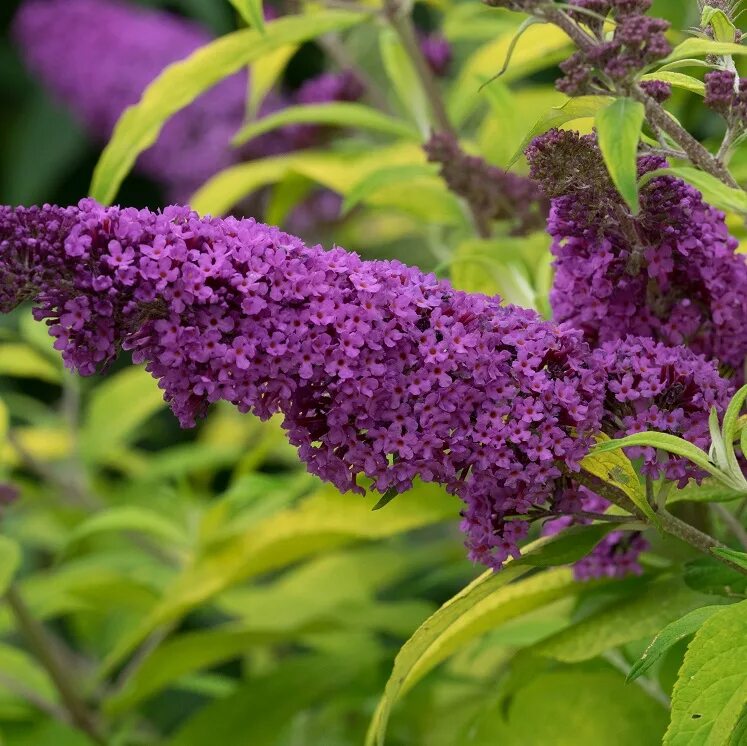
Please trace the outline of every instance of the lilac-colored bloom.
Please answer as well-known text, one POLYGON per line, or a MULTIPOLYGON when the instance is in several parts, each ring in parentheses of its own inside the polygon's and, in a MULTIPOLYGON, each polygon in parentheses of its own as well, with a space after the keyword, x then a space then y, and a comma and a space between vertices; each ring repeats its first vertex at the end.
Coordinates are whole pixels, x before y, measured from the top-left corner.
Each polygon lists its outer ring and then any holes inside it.
MULTIPOLYGON (((547 228, 551 234, 556 273, 550 298, 556 319, 583 330, 591 346, 633 335, 650 337, 672 346, 683 344, 740 372, 747 353, 747 260, 736 252, 738 243, 728 232, 724 214, 704 202, 698 190, 671 176, 654 177, 640 192, 641 209, 637 217, 630 214, 610 180, 593 136, 554 130, 536 139, 527 151, 532 174, 553 201, 547 228)), ((641 174, 666 165, 662 159, 648 156, 638 161, 641 174)))
POLYGON ((447 76, 452 59, 452 49, 450 44, 446 38, 439 32, 421 33, 419 40, 420 49, 432 72, 439 77, 447 76))
MULTIPOLYGON (((654 430, 679 436, 707 451, 710 442, 708 418, 712 408, 722 417, 733 391, 733 385, 720 376, 715 363, 683 347, 669 347, 646 337, 629 337, 602 345, 595 353, 596 361, 606 374, 606 386, 604 430, 614 438, 648 430, 654 430)), ((688 460, 675 456, 660 455, 652 448, 629 449, 631 457, 644 457, 643 473, 655 479, 663 475, 684 485, 689 478, 699 478, 704 475, 688 460)))
POLYGON ((529 524, 522 516, 554 495, 563 470, 576 471, 602 418, 603 378, 579 332, 561 329, 527 310, 499 305, 499 299, 456 291, 446 282, 394 261, 365 261, 340 249, 309 248, 292 236, 249 219, 202 219, 185 207, 169 207, 161 213, 132 209, 105 208, 88 199, 75 208, 3 208, 0 212, 0 284, 4 311, 25 298, 35 298, 35 318, 45 319, 68 366, 89 375, 112 361, 120 347, 132 350, 134 360, 146 364, 181 423, 189 427, 211 402, 226 400, 263 418, 281 411, 288 436, 311 471, 342 489, 362 492, 367 481, 381 491, 405 492, 416 477, 443 484, 466 502, 463 525, 472 558, 498 568, 516 549, 529 524), (164 263, 164 278, 150 271, 154 253, 164 263))

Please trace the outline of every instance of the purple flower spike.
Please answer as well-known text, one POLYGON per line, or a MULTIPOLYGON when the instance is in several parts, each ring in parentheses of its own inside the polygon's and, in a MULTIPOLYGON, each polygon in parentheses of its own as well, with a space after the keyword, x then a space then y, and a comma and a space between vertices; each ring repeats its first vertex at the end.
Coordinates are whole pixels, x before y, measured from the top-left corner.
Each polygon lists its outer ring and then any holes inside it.
MULTIPOLYGON (((714 358, 740 372, 747 354, 747 260, 736 252, 739 243, 728 233, 724 214, 704 202, 698 190, 671 176, 656 177, 640 191, 641 211, 632 217, 611 183, 593 136, 554 130, 536 139, 527 151, 532 175, 552 199, 548 230, 553 239, 556 275, 550 298, 556 319, 583 330, 591 346, 633 335, 650 337, 671 346, 683 344, 697 353, 714 358)), ((639 158, 639 174, 667 165, 663 159, 650 156, 639 158)))
POLYGON ((280 411, 289 437, 312 472, 343 490, 364 491, 358 480, 365 477, 381 492, 403 493, 417 477, 442 484, 465 500, 463 527, 472 558, 496 568, 518 551, 517 542, 527 533, 526 513, 552 499, 563 473, 576 470, 601 422, 605 382, 580 334, 541 320, 533 311, 499 305, 499 299, 456 291, 446 282, 395 261, 365 261, 345 250, 305 246, 299 239, 250 219, 202 219, 185 207, 170 207, 160 213, 134 209, 105 208, 88 199, 75 208, 0 208, 0 288, 14 288, 2 298, 5 311, 25 298, 36 298, 35 317, 46 321, 68 366, 90 375, 113 359, 120 347, 132 350, 134 361, 145 363, 183 426, 191 426, 212 401, 226 400, 265 419, 280 411))

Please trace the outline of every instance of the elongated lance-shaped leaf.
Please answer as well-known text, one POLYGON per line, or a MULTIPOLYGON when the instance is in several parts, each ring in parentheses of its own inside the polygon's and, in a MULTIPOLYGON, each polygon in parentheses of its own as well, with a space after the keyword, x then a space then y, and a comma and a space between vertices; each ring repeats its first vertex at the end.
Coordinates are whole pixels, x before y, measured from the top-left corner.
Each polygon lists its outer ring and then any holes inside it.
POLYGON ((709 459, 721 469, 726 469, 727 461, 726 450, 721 431, 717 410, 712 406, 709 416, 709 431, 711 439, 711 444, 709 450, 709 459))
POLYGON ((704 38, 688 38, 677 46, 669 55, 661 61, 661 66, 668 66, 673 62, 677 62, 688 58, 710 56, 744 55, 747 54, 747 46, 743 46, 735 43, 725 42, 704 38))
POLYGON ((264 10, 262 0, 228 0, 239 13, 243 19, 249 26, 258 30, 264 34, 265 30, 264 10))
POLYGON ((95 169, 89 194, 102 203, 111 203, 124 179, 141 153, 156 141, 166 121, 211 87, 255 60, 285 45, 299 43, 332 31, 340 30, 365 20, 365 14, 337 11, 316 11, 307 15, 285 17, 267 24, 265 35, 254 29, 246 29, 228 34, 197 50, 187 58, 168 67, 147 87, 138 103, 126 109, 120 118, 109 142, 103 152, 95 169))
POLYGON ((233 139, 233 145, 240 145, 254 138, 278 128, 293 124, 317 124, 341 127, 347 127, 415 140, 419 140, 419 133, 411 124, 382 113, 364 104, 349 102, 333 102, 331 103, 303 105, 289 107, 246 124, 233 139))
POLYGON ((725 463, 722 468, 726 469, 734 479, 742 482, 747 491, 747 483, 745 479, 735 453, 734 441, 738 433, 740 424, 739 419, 742 408, 747 397, 747 384, 739 389, 731 400, 724 415, 722 437, 725 454, 725 463))
POLYGON ((649 431, 639 433, 595 445, 591 453, 602 453, 620 448, 635 447, 653 447, 686 458, 721 482, 734 489, 740 489, 740 485, 735 483, 728 475, 716 467, 709 459, 708 455, 699 448, 686 440, 677 436, 658 432, 649 431))
POLYGON ((725 559, 747 570, 747 555, 746 553, 724 547, 713 547, 711 550, 712 554, 720 558, 725 559))
POLYGON ((632 667, 627 677, 628 682, 632 681, 644 674, 674 645, 681 640, 696 632, 708 618, 717 612, 723 609, 723 605, 712 605, 695 609, 669 624, 658 633, 647 647, 637 662, 632 667))
POLYGON ((660 70, 655 73, 644 74, 641 78, 642 81, 656 80, 666 82, 673 86, 696 93, 702 96, 705 96, 705 84, 700 80, 692 76, 681 73, 660 70))
POLYGON ((606 165, 613 182, 634 215, 640 210, 637 180, 637 153, 645 111, 643 104, 628 98, 619 98, 596 114, 596 123, 599 146, 606 165))
POLYGON ((524 548, 522 557, 516 560, 509 560, 501 571, 484 573, 448 601, 421 625, 400 650, 395 660, 392 672, 368 730, 366 746, 383 746, 390 713, 399 697, 449 654, 489 629, 495 622, 516 616, 518 612, 528 611, 572 592, 574 585, 570 569, 557 570, 530 578, 529 585, 524 582, 507 585, 526 574, 534 565, 563 564, 574 562, 588 553, 614 526, 596 524, 533 542, 524 548))

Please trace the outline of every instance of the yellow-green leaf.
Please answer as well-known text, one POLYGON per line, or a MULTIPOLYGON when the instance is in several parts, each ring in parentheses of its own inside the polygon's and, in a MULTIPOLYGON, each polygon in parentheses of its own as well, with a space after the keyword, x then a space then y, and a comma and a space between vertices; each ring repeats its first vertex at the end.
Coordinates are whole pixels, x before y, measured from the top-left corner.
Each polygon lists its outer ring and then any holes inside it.
POLYGON ((673 86, 696 93, 702 96, 705 94, 705 84, 700 80, 687 74, 660 70, 655 73, 644 74, 640 80, 647 81, 656 80, 666 82, 673 86))
POLYGON ((268 132, 292 124, 318 124, 367 130, 414 140, 420 139, 417 130, 407 123, 378 111, 363 104, 351 102, 334 102, 330 103, 303 105, 288 107, 246 124, 234 138, 233 143, 239 145, 268 132))
MULTIPOLYGON (((659 524, 659 518, 648 503, 646 494, 634 466, 622 450, 601 451, 597 446, 581 460, 581 469, 624 492, 639 509, 655 523, 659 524)), ((601 444, 611 442, 609 437, 601 432, 595 437, 597 444, 601 444)))
POLYGON ((0 375, 19 378, 32 378, 51 383, 59 384, 61 380, 61 370, 45 357, 28 345, 17 343, 10 343, 0 346, 0 375))
POLYGON ((122 182, 140 154, 154 143, 166 121, 214 85, 262 56, 289 44, 299 43, 322 34, 352 26, 366 18, 364 14, 329 10, 282 18, 267 24, 265 34, 253 29, 240 30, 226 35, 199 49, 187 58, 168 67, 147 87, 138 103, 128 108, 121 116, 94 172, 89 194, 106 205, 113 200, 122 182))

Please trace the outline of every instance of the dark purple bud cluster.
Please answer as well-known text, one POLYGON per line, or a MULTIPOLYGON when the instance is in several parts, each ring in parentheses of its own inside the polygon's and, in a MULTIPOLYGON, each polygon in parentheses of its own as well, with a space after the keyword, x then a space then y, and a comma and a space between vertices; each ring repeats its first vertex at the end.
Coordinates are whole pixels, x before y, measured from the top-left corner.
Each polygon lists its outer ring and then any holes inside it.
MULTIPOLYGON (((611 183, 593 136, 554 130, 536 139, 527 151, 532 175, 553 199, 548 226, 551 235, 556 274, 550 299, 556 319, 582 330, 592 346, 631 335, 646 336, 669 345, 685 345, 740 372, 747 353, 747 261, 736 250, 739 243, 729 234, 723 214, 704 202, 698 190, 671 176, 656 177, 640 190, 641 213, 632 217, 611 183)), ((641 174, 666 165, 661 158, 641 157, 638 170, 641 174)))
POLYGON ((709 72, 705 76, 705 104, 710 108, 723 116, 735 125, 747 126, 747 78, 737 78, 734 72, 723 70, 709 72))
POLYGON ((442 483, 466 502, 463 524, 472 557, 498 568, 527 532, 527 520, 515 519, 549 500, 562 473, 576 471, 602 418, 603 378, 579 332, 561 329, 526 310, 501 306, 498 299, 455 291, 448 283, 397 262, 367 262, 341 249, 308 248, 297 238, 249 219, 201 219, 186 208, 168 207, 163 213, 103 207, 88 199, 75 208, 3 208, 0 214, 0 287, 9 288, 7 278, 22 279, 3 302, 6 310, 25 297, 36 296, 35 317, 46 320, 67 365, 89 375, 112 360, 120 346, 132 350, 134 361, 146 363, 183 426, 192 425, 210 403, 223 399, 264 418, 281 411, 289 437, 310 470, 344 490, 364 491, 358 480, 368 478, 381 492, 407 490, 415 478, 442 483))
POLYGON ((672 91, 671 86, 668 82, 657 80, 648 80, 640 83, 640 86, 644 92, 658 103, 664 103, 670 98, 672 91))
POLYGON ((440 133, 432 135, 424 147, 429 161, 440 164, 440 173, 450 190, 467 201, 478 216, 488 224, 492 221, 503 221, 511 225, 511 234, 520 235, 544 228, 548 208, 547 201, 536 183, 525 177, 505 171, 489 164, 479 157, 466 154, 452 135, 440 133))
POLYGON ((671 46, 664 35, 669 26, 668 21, 644 15, 651 5, 647 0, 611 0, 590 3, 586 0, 572 0, 572 4, 603 16, 612 15, 616 22, 612 38, 608 40, 602 36, 602 21, 581 11, 574 14, 577 21, 591 28, 599 40, 591 49, 580 49, 559 66, 565 75, 557 83, 558 89, 572 96, 609 91, 610 84, 630 83, 641 69, 671 53, 671 46))
POLYGON ((439 77, 447 76, 452 59, 452 49, 450 44, 446 38, 441 34, 437 32, 421 33, 419 41, 421 51, 432 72, 439 77))

